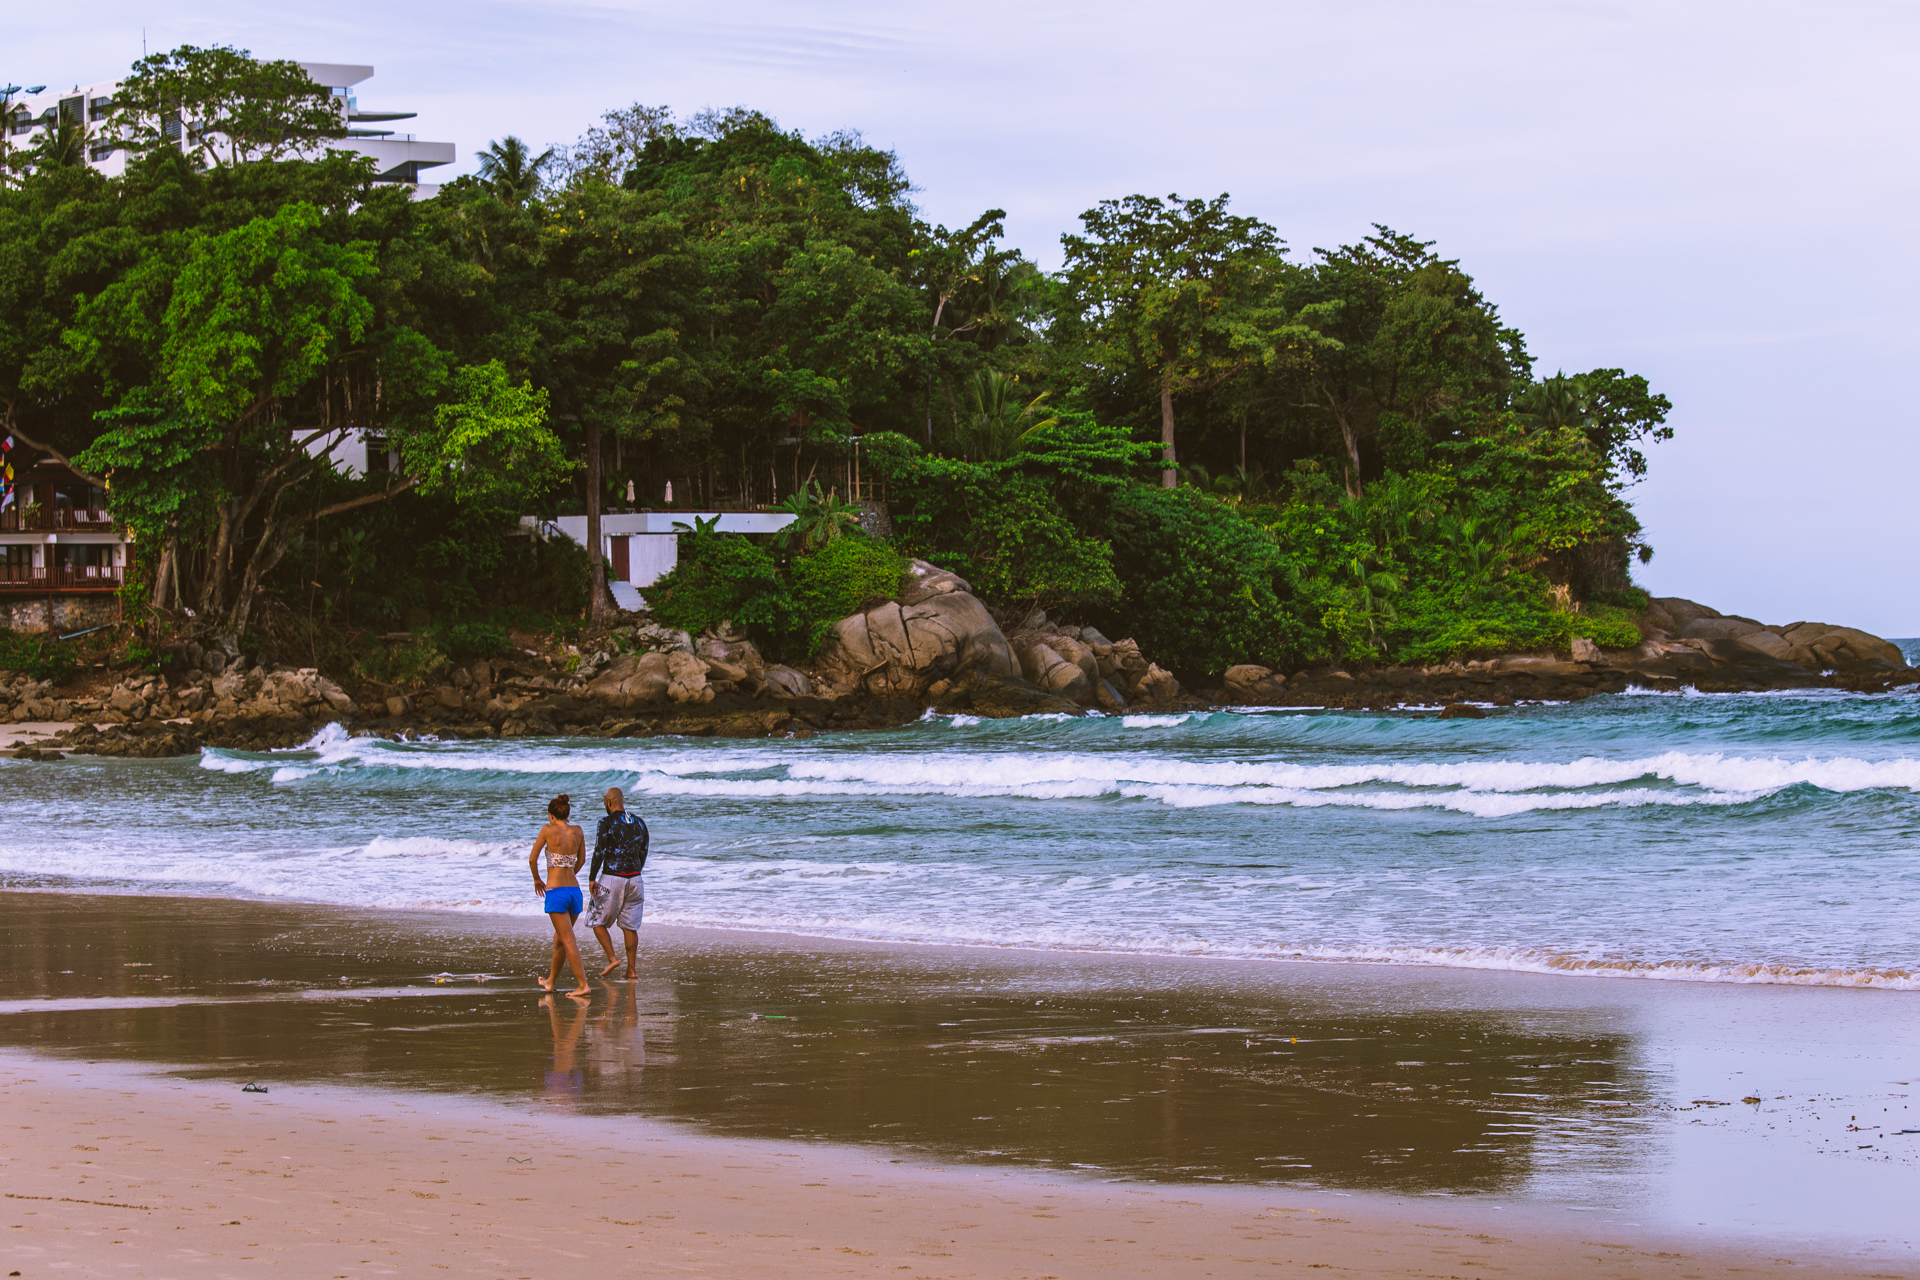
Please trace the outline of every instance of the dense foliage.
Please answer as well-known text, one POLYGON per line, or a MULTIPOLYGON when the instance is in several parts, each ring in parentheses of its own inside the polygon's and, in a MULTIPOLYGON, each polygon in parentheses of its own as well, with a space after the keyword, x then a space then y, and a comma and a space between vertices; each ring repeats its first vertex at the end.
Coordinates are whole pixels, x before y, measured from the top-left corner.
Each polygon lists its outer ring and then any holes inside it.
MULTIPOLYGON (((809 140, 746 108, 689 117, 644 105, 611 112, 571 149, 494 142, 481 171, 421 200, 373 181, 368 161, 314 149, 335 134, 333 118, 292 66, 190 47, 143 61, 118 97, 139 148, 112 181, 48 143, 0 194, 0 409, 15 435, 111 487, 114 512, 137 531, 145 596, 155 625, 297 633, 315 654, 365 631, 418 633, 440 658, 485 654, 531 615, 605 610, 604 562, 528 532, 517 518, 587 512, 592 545, 606 507, 790 510, 799 519, 777 544, 689 531, 680 569, 647 593, 657 617, 694 630, 729 618, 785 658, 803 659, 833 619, 890 590, 909 555, 956 569, 1010 618, 1040 606, 1136 636, 1157 659, 1194 674, 1236 663, 1427 661, 1492 649, 1633 641, 1631 559, 1650 555, 1622 491, 1647 470, 1643 445, 1667 437, 1668 401, 1617 367, 1537 379, 1524 342, 1458 263, 1389 228, 1297 259, 1274 227, 1216 200, 1125 196, 1088 209, 1054 276, 1000 245, 1002 210, 953 231, 920 219, 898 158, 847 132, 809 140), (212 124, 176 146, 154 127, 183 102, 212 124), (849 533, 864 509, 887 509, 892 546, 849 533), (373 442, 370 475, 346 475, 336 458, 356 436, 373 442)), ((379 659, 395 670, 433 664, 411 649, 379 659)))
POLYGON ((811 656, 834 623, 899 591, 908 563, 898 551, 855 532, 834 538, 817 550, 782 562, 771 550, 743 537, 716 533, 712 520, 698 522, 683 540, 678 565, 647 592, 655 619, 691 633, 731 626, 744 630, 769 657, 798 663, 811 656))

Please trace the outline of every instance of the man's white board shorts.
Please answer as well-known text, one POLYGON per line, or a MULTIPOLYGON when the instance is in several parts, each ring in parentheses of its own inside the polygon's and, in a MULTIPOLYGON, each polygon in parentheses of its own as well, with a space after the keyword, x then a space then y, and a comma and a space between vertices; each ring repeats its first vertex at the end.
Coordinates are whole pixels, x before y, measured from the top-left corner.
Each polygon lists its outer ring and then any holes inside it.
POLYGON ((642 877, 638 875, 628 877, 609 875, 599 881, 600 891, 594 895, 587 916, 588 928, 612 927, 616 922, 623 929, 638 932, 641 925, 644 897, 642 877))

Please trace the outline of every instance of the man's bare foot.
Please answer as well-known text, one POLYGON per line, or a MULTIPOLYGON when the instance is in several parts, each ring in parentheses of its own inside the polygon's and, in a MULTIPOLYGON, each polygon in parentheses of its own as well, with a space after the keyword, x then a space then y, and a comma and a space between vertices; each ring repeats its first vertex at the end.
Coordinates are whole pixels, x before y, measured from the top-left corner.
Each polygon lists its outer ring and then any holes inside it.
POLYGON ((621 961, 615 959, 609 961, 601 971, 599 976, 604 977, 620 965, 621 961))
POLYGON ((541 978, 536 980, 543 991, 552 992, 554 979, 550 978, 541 978))

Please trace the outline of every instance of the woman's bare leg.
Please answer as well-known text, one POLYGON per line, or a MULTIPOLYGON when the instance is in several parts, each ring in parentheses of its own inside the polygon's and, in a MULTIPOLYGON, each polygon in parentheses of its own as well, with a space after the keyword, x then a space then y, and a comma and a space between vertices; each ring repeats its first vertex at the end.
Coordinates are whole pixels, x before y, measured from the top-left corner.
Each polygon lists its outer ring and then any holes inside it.
POLYGON ((557 980, 565 952, 562 938, 571 936, 571 923, 566 914, 567 913, 548 913, 555 932, 550 959, 549 975, 538 983, 544 990, 552 991, 557 980))
POLYGON ((559 941, 564 947, 567 960, 576 979, 576 987, 567 994, 579 998, 588 998, 591 993, 570 919, 564 929, 556 919, 556 928, 559 932, 559 941))

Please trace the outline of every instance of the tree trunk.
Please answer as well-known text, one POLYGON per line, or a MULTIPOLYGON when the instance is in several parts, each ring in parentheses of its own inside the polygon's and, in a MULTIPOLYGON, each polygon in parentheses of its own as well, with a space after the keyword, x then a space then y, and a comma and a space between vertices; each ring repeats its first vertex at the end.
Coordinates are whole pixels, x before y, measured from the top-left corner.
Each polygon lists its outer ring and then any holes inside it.
POLYGON ((1348 496, 1353 499, 1359 499, 1363 494, 1357 435, 1353 421, 1330 391, 1322 387, 1320 393, 1335 418, 1341 432, 1350 468, 1345 485, 1348 496))
POLYGON ((176 571, 177 539, 169 538, 163 546, 156 574, 151 603, 155 609, 168 609, 168 598, 173 589, 176 571))
POLYGON ((1360 475, 1360 458, 1357 442, 1357 437, 1350 420, 1345 415, 1341 415, 1339 421, 1351 468, 1346 487, 1350 498, 1359 499, 1363 493, 1360 475))
POLYGON ((1160 385, 1160 401, 1162 426, 1163 460, 1162 487, 1170 489, 1177 487, 1177 461, 1175 445, 1175 421, 1173 407, 1172 376, 1172 365, 1163 367, 1160 385))
POLYGON ((602 552, 601 519, 601 448, 600 429, 598 423, 590 420, 586 425, 587 472, 586 476, 587 536, 591 572, 589 620, 595 626, 604 626, 612 619, 605 561, 602 552))

